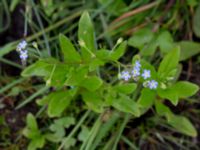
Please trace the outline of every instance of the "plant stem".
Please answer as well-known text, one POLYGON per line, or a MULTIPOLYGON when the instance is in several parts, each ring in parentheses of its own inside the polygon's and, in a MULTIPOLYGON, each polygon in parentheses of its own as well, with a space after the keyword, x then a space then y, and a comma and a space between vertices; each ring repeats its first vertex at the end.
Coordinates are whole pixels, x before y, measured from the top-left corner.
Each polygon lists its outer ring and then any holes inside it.
POLYGON ((130 114, 125 114, 125 117, 123 121, 121 126, 120 127, 118 134, 114 143, 114 145, 112 149, 112 150, 116 150, 117 149, 117 145, 120 139, 124 129, 129 120, 131 116, 130 114))

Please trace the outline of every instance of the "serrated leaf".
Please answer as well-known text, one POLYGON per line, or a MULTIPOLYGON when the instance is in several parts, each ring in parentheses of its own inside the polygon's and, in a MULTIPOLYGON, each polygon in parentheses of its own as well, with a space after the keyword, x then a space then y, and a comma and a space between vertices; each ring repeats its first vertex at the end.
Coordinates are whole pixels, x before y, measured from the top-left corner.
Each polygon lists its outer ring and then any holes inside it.
POLYGON ((99 87, 100 89, 100 87, 103 83, 103 82, 100 78, 96 76, 91 76, 93 77, 87 77, 82 81, 84 82, 81 82, 80 86, 84 87, 85 88, 90 91, 96 91, 99 87))
POLYGON ((67 107, 70 103, 72 99, 72 95, 71 94, 72 90, 68 90, 70 91, 60 91, 52 93, 50 98, 51 98, 49 103, 48 110, 48 115, 51 117, 59 117, 62 113, 67 107))
POLYGON ((67 37, 62 34, 60 34, 59 37, 60 45, 62 52, 64 55, 64 59, 66 62, 73 63, 79 63, 81 62, 81 58, 79 53, 76 50, 71 42, 67 37))
POLYGON ((137 86, 137 84, 133 83, 122 83, 124 84, 119 84, 113 87, 116 91, 121 93, 128 94, 133 93, 134 89, 135 90, 137 86))
POLYGON ((173 72, 174 69, 177 69, 178 64, 180 55, 180 49, 181 48, 177 47, 176 48, 172 50, 164 57, 159 66, 158 71, 158 75, 161 79, 165 79, 169 77, 174 77, 176 73, 177 72, 173 72))
POLYGON ((124 55, 126 49, 127 43, 127 41, 125 41, 121 43, 117 48, 112 51, 110 51, 109 59, 115 61, 117 60, 124 55))
POLYGON ((196 55, 200 53, 200 43, 195 42, 191 41, 183 41, 176 43, 180 46, 181 50, 180 53, 180 60, 183 61, 188 59, 195 55, 196 55))

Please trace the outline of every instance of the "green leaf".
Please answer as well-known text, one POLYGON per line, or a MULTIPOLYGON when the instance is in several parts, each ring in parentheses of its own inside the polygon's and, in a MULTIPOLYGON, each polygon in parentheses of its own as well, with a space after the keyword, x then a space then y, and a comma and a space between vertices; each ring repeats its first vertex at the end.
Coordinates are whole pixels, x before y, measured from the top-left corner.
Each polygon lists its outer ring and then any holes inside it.
POLYGON ((196 85, 192 83, 185 81, 180 81, 176 83, 170 87, 169 87, 166 89, 160 89, 158 90, 158 94, 161 98, 165 98, 169 100, 175 105, 179 104, 178 103, 178 100, 181 98, 186 98, 191 96, 195 94, 199 89, 200 88, 196 85))
POLYGON ((170 112, 171 114, 171 110, 166 106, 164 104, 157 100, 156 102, 155 100, 155 106, 157 114, 161 116, 167 116, 170 112))
POLYGON ((64 137, 65 133, 65 128, 69 128, 70 126, 75 124, 75 119, 72 117, 63 117, 59 119, 56 119, 53 124, 52 125, 51 123, 50 130, 54 132, 54 134, 49 136, 51 137, 49 138, 47 138, 51 141, 55 141, 55 142, 60 140, 64 137), (56 138, 56 139, 53 138, 57 137, 56 138))
POLYGON ((86 77, 80 85, 81 86, 85 88, 90 91, 95 91, 99 88, 100 88, 103 83, 103 82, 100 78, 96 76, 91 76, 93 77, 86 77))
POLYGON ((137 86, 137 84, 133 83, 122 83, 124 84, 119 84, 113 87, 116 91, 120 93, 129 94, 133 93, 133 90, 134 92, 137 86))
POLYGON ((53 68, 53 64, 51 64, 47 62, 44 60, 38 60, 37 62, 31 65, 26 68, 25 69, 21 74, 23 77, 36 76, 48 76, 53 68))
POLYGON ((66 62, 75 63, 79 63, 81 62, 81 58, 79 54, 76 50, 71 42, 67 37, 62 34, 59 35, 60 46, 64 55, 64 59, 66 62))
POLYGON ((67 91, 61 91, 55 92, 50 94, 49 98, 50 100, 48 108, 48 115, 51 117, 59 117, 62 113, 69 105, 71 101, 73 96, 72 95, 72 91, 74 90, 69 90, 67 91))
POLYGON ((145 109, 149 109, 152 105, 154 101, 156 98, 156 93, 153 91, 149 89, 144 88, 143 90, 142 88, 141 95, 139 98, 138 103, 141 107, 145 109))
POLYGON ((193 22, 193 30, 196 36, 199 37, 200 37, 200 20, 199 22, 200 18, 200 3, 196 10, 194 15, 193 22))
POLYGON ((200 53, 200 43, 195 42, 191 41, 182 41, 177 43, 180 47, 181 49, 180 53, 181 51, 180 56, 180 60, 183 61, 188 59, 195 55, 196 55, 200 53))
POLYGON ((37 131, 38 129, 37 123, 35 118, 30 112, 27 116, 26 120, 27 124, 27 127, 31 130, 37 131))
POLYGON ((78 136, 78 140, 83 142, 87 140, 86 136, 87 137, 88 137, 90 132, 90 131, 86 126, 82 126, 81 131, 78 136))
POLYGON ((165 116, 167 119, 168 124, 175 128, 177 131, 187 135, 195 137, 197 136, 197 132, 193 125, 191 123, 188 119, 182 116, 174 115, 169 108, 160 102, 158 101, 157 100, 155 104, 156 108, 156 112, 161 116, 165 116))
POLYGON ((134 35, 128 40, 128 44, 131 46, 135 47, 141 50, 144 48, 145 44, 148 44, 154 37, 153 33, 150 29, 146 28, 142 29, 134 33, 134 35))
POLYGON ((160 89, 158 90, 158 94, 161 98, 170 100, 172 103, 172 104, 177 105, 178 103, 179 98, 177 92, 173 90, 173 87, 170 87, 166 89, 160 89))
POLYGON ((79 66, 81 67, 71 69, 69 73, 69 75, 66 81, 65 80, 65 85, 74 86, 80 85, 83 80, 84 80, 86 75, 87 75, 88 71, 88 68, 84 66, 79 66))
POLYGON ((75 119, 72 117, 64 117, 57 119, 53 122, 55 122, 55 124, 62 126, 66 128, 69 128, 70 126, 75 124, 75 119))
POLYGON ((91 62, 89 66, 89 71, 91 72, 96 70, 99 66, 103 66, 105 63, 105 62, 97 58, 94 58, 91 62))
POLYGON ((199 89, 199 87, 195 84, 185 81, 181 81, 177 82, 173 87, 173 90, 175 90, 180 98, 186 98, 191 96, 195 94, 199 89))
POLYGON ((30 139, 35 139, 39 137, 40 135, 41 137, 40 131, 39 131, 37 123, 35 118, 30 112, 26 117, 26 127, 23 131, 23 135, 30 139))
POLYGON ((197 132, 195 128, 192 124, 186 117, 182 116, 178 116, 171 113, 169 113, 167 119, 168 117, 168 123, 178 131, 189 136, 195 137, 197 136, 197 132))
POLYGON ((66 67, 66 65, 64 64, 56 64, 52 69, 49 75, 45 78, 48 82, 48 86, 59 87, 65 86, 64 85, 66 79, 69 75, 69 73, 70 67, 66 67))
POLYGON ((124 55, 126 49, 127 43, 127 41, 125 41, 121 43, 117 48, 112 51, 110 51, 110 54, 109 59, 115 61, 117 60, 124 55))
POLYGON ((100 95, 96 92, 90 92, 86 91, 82 93, 82 96, 84 101, 89 108, 98 113, 99 113, 103 112, 104 108, 104 103, 100 95))
POLYGON ((161 79, 165 79, 169 77, 174 77, 176 73, 176 70, 178 65, 180 54, 180 50, 178 47, 172 50, 164 57, 159 66, 158 71, 158 75, 161 79))
POLYGON ((171 35, 168 31, 164 31, 160 33, 157 39, 157 42, 160 48, 161 52, 165 54, 166 53, 167 53, 171 50, 172 50, 174 46, 173 39, 171 35))
POLYGON ((95 47, 95 43, 94 30, 92 22, 89 15, 87 11, 85 11, 82 15, 79 21, 78 32, 78 34, 79 42, 81 46, 81 50, 83 57, 84 60, 91 60, 89 59, 93 56, 92 55, 96 48, 95 47))
POLYGON ((45 139, 44 136, 38 136, 38 137, 34 139, 30 142, 28 146, 28 150, 37 150, 38 148, 42 148, 43 147, 45 143, 45 139))
POLYGON ((96 54, 97 58, 98 58, 104 61, 108 61, 110 56, 110 50, 102 49, 101 49, 97 51, 96 50, 96 54))
POLYGON ((72 138, 65 137, 64 139, 63 137, 62 143, 64 143, 64 148, 62 149, 69 150, 70 148, 71 147, 75 146, 76 143, 76 139, 71 137, 72 138), (67 142, 64 141, 68 140, 67 141, 67 142))
POLYGON ((143 56, 152 56, 155 52, 158 45, 157 41, 155 40, 157 39, 153 40, 147 44, 141 49, 140 54, 143 56))
POLYGON ((138 105, 135 101, 131 100, 128 96, 122 95, 120 97, 115 99, 112 104, 112 106, 118 110, 123 112, 130 113, 133 115, 138 117, 140 114, 139 106, 138 105))

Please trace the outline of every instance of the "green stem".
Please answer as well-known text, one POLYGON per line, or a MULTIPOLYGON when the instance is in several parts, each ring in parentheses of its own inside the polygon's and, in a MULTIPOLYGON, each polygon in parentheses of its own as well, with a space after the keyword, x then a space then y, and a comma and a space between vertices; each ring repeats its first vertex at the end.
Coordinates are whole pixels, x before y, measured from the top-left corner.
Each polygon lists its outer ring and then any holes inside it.
POLYGON ((102 125, 101 118, 101 114, 100 116, 97 120, 94 126, 94 129, 91 133, 91 135, 88 141, 88 143, 85 149, 86 150, 90 150, 91 148, 92 143, 94 140, 98 132, 101 125, 102 125))
POLYGON ((124 129, 130 118, 131 117, 130 114, 125 114, 125 117, 121 126, 120 127, 120 128, 115 141, 114 144, 113 148, 111 149, 113 150, 117 150, 117 145, 120 139, 124 129))

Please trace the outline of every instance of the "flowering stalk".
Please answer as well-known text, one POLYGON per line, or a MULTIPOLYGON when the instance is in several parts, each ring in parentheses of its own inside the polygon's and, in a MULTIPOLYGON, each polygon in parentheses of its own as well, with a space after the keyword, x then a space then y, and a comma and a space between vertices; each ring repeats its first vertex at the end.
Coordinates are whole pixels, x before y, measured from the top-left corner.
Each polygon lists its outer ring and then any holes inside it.
POLYGON ((19 54, 19 56, 24 67, 26 64, 28 56, 28 52, 26 48, 27 46, 27 42, 24 40, 23 40, 17 45, 16 50, 19 54))

